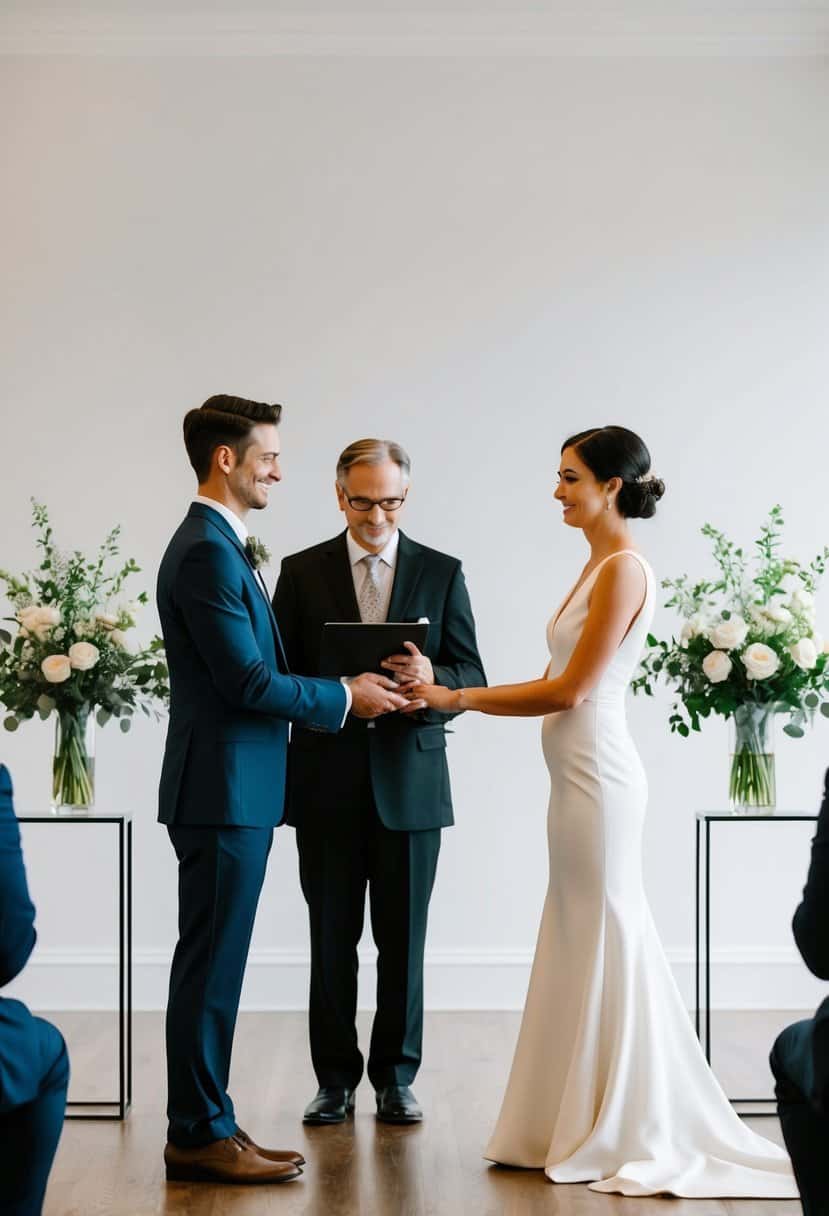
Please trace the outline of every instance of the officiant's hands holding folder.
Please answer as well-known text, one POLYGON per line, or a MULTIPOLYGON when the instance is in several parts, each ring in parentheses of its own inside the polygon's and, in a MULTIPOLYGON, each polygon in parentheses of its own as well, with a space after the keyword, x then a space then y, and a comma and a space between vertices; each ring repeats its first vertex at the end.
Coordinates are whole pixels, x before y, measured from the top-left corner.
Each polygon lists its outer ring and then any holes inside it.
POLYGON ((405 641, 404 645, 408 653, 391 655, 383 661, 382 666, 393 674, 398 684, 407 689, 414 684, 429 685, 434 685, 434 674, 432 664, 429 658, 421 652, 414 642, 405 641))

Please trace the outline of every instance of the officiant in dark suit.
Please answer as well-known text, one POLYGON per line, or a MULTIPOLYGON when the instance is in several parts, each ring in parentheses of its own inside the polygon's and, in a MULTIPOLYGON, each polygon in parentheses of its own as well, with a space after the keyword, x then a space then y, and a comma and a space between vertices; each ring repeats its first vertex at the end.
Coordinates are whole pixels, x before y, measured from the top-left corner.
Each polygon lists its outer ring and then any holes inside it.
MULTIPOLYGON (((829 1001, 827 997, 814 1016, 791 1025, 778 1036, 771 1053, 771 1067, 776 1079, 778 1111, 786 1145, 792 1160, 805 1216, 829 1216, 829 1167, 826 1160, 826 1147, 829 1142, 829 1001)), ((827 770, 823 800, 813 841, 810 866, 802 901, 794 914, 793 929, 796 943, 809 969, 821 979, 829 980, 829 774, 827 770)))
MULTIPOLYGON (((454 822, 445 747, 447 715, 407 708, 369 724, 350 720, 336 737, 294 726, 288 764, 287 821, 296 827, 302 888, 309 908, 311 945, 310 1042, 319 1091, 304 1112, 305 1123, 340 1123, 352 1110, 363 1067, 356 1026, 358 949, 368 888, 372 931, 377 948, 377 1001, 367 1065, 381 1121, 416 1123, 423 1115, 410 1088, 421 1061, 423 1016, 423 960, 428 906, 435 876, 442 829, 454 822)), ((406 653, 389 657, 387 668, 401 683, 420 681, 453 687, 485 685, 469 598, 459 560, 416 542, 398 530, 411 477, 409 457, 397 443, 370 439, 355 442, 342 453, 337 466, 336 494, 348 528, 335 538, 284 559, 273 602, 291 669, 304 677, 319 675, 323 625, 331 621, 430 621, 424 651, 407 642, 406 653)))

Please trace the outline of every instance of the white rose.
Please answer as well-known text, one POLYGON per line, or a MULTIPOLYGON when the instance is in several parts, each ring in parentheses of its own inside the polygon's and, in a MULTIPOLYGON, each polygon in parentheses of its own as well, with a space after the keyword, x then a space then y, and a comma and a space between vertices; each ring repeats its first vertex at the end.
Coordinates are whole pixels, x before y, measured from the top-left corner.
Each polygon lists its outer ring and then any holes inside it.
POLYGON ((89 670, 97 663, 99 656, 98 648, 87 642, 77 642, 69 647, 68 655, 72 668, 82 671, 89 670))
POLYGON ((780 663, 779 657, 774 650, 762 643, 754 643, 745 650, 741 656, 749 679, 762 680, 770 677, 778 670, 780 663))
POLYGON ((680 635, 680 644, 684 646, 692 639, 699 636, 705 632, 705 622, 701 614, 696 613, 683 623, 680 635))
POLYGON ((721 650, 714 650, 705 657, 702 664, 703 671, 711 683, 718 683, 727 679, 732 669, 732 662, 728 655, 721 650))
POLYGON ((24 637, 35 635, 40 641, 45 640, 52 628, 60 623, 61 617, 59 609, 53 605, 29 605, 19 611, 17 615, 21 626, 21 632, 24 637))
POLYGON ((792 621, 792 614, 787 608, 782 605, 771 605, 765 609, 765 614, 769 620, 778 624, 787 625, 792 621))
POLYGON ((41 664, 41 670, 46 680, 51 683, 58 683, 63 682, 70 678, 72 671, 70 659, 65 655, 52 655, 43 660, 41 664))
POLYGON ((94 616, 94 621, 102 625, 108 629, 114 629, 117 625, 118 617, 114 614, 103 611, 97 611, 94 616))
POLYGON ((744 642, 748 632, 748 624, 742 617, 735 615, 729 619, 722 621, 711 629, 708 635, 709 639, 717 650, 729 650, 739 647, 744 642))
POLYGON ((797 666, 804 670, 809 670, 815 666, 817 661, 817 650, 811 638, 802 638, 788 648, 793 660, 797 666))
POLYGON ((816 631, 813 631, 811 635, 811 640, 815 648, 817 656, 824 653, 824 640, 822 635, 816 631))
POLYGON ((116 628, 111 630, 110 637, 113 643, 128 653, 135 653, 135 647, 132 641, 126 632, 116 628))
POLYGON ((40 641, 46 640, 50 633, 61 621, 61 614, 58 608, 52 605, 46 605, 39 608, 37 616, 34 620, 34 624, 28 627, 40 641))

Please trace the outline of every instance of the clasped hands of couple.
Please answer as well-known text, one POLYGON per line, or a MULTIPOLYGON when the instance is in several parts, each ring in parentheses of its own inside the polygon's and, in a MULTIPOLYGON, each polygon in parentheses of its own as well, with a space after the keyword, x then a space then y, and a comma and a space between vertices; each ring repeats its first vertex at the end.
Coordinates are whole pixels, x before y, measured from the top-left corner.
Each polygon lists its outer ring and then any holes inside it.
POLYGON ((461 692, 435 685, 432 663, 413 642, 404 642, 408 654, 395 654, 382 661, 382 666, 392 673, 390 677, 374 673, 365 673, 351 680, 352 712, 358 717, 372 719, 391 712, 407 714, 426 708, 433 708, 447 713, 461 709, 461 692))

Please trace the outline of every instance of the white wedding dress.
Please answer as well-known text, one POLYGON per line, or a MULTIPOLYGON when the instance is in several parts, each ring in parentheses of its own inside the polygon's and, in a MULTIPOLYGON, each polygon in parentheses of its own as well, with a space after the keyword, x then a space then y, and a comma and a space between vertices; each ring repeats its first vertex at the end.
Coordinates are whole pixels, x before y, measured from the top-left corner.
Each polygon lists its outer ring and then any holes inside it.
MULTIPOLYGON (((798 1198, 790 1163, 785 1151, 751 1131, 734 1112, 706 1062, 660 944, 643 889, 641 850, 648 781, 626 725, 625 693, 640 656, 653 613, 655 586, 652 570, 639 555, 626 550, 641 564, 648 585, 642 608, 597 686, 577 708, 544 717, 541 741, 552 781, 548 818, 550 879, 518 1043, 500 1115, 485 1156, 494 1162, 543 1169, 553 1182, 591 1182, 593 1190, 639 1196, 668 1192, 681 1197, 743 1197, 798 1198)), ((548 625, 549 679, 563 673, 585 624, 591 587, 601 562, 548 625)))

